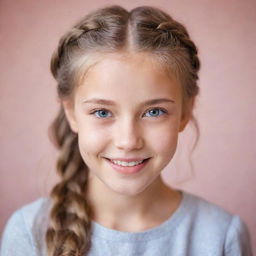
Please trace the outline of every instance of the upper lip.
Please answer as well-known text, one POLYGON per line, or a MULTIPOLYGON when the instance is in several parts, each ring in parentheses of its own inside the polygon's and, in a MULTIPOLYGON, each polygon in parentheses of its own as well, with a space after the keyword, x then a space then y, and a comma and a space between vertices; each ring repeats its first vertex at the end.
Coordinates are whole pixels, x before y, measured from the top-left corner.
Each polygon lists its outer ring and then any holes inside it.
POLYGON ((141 161, 149 158, 108 158, 106 159, 118 161, 130 162, 141 161))

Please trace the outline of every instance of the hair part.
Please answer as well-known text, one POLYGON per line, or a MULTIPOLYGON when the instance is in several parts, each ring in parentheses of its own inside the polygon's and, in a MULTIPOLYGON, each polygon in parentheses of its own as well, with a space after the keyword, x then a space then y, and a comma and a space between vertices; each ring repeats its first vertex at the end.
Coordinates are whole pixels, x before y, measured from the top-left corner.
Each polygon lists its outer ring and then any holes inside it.
MULTIPOLYGON (((199 91, 197 83, 200 64, 197 54, 197 48, 191 40, 185 27, 160 9, 150 6, 143 6, 133 9, 129 12, 120 6, 114 5, 93 11, 83 18, 61 37, 57 48, 51 58, 51 72, 57 82, 57 89, 59 100, 71 99, 76 87, 89 69, 106 54, 127 53, 145 53, 151 56, 160 63, 168 74, 173 73, 179 80, 182 87, 183 110, 186 111, 187 102, 194 99, 199 91)), ((51 210, 49 226, 46 235, 46 243, 49 256, 70 255, 85 255, 90 249, 91 234, 90 207, 87 201, 86 194, 88 179, 88 168, 81 157, 78 146, 78 136, 70 128, 61 105, 58 115, 50 127, 51 139, 60 152, 56 167, 61 180, 51 191, 53 206, 51 210)), ((191 118, 196 124, 197 131, 199 132, 198 125, 192 113, 191 118)))

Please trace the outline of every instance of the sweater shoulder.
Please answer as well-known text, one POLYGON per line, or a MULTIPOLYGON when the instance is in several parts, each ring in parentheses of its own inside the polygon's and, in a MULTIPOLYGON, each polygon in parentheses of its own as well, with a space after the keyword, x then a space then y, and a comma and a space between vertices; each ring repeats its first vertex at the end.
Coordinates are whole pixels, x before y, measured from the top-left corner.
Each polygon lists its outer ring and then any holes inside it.
POLYGON ((46 197, 41 197, 31 202, 24 205, 13 212, 7 221, 6 226, 6 227, 11 225, 13 223, 21 223, 26 226, 27 229, 31 229, 33 224, 33 223, 38 216, 42 214, 43 209, 50 205, 49 204, 50 200, 46 197))
POLYGON ((42 229, 40 228, 45 226, 44 223, 40 223, 40 225, 38 225, 40 221, 45 221, 46 216, 45 209, 48 209, 49 203, 50 202, 47 198, 41 197, 21 207, 12 213, 7 222, 3 231, 1 242, 0 255, 16 255, 17 251, 19 251, 21 255, 38 255, 37 250, 38 249, 36 233, 41 233, 42 229))
POLYGON ((222 207, 199 196, 193 194, 187 193, 187 195, 189 199, 189 203, 191 207, 191 217, 195 220, 196 220, 197 225, 202 226, 204 226, 208 228, 216 229, 227 230, 232 220, 235 216, 230 212, 222 207))
POLYGON ((221 246, 224 250, 226 255, 246 255, 251 256, 252 254, 250 236, 247 226, 241 217, 237 215, 231 213, 220 206, 205 199, 199 196, 193 195, 188 193, 189 202, 189 206, 193 209, 190 214, 188 220, 192 229, 191 233, 193 233, 195 238, 199 241, 204 241, 204 245, 211 246, 214 248, 218 248, 221 246))
POLYGON ((16 211, 16 214, 20 214, 23 218, 26 225, 29 229, 32 229, 32 227, 35 221, 46 214, 46 212, 49 208, 50 204, 50 199, 46 197, 41 197, 23 206, 16 211))

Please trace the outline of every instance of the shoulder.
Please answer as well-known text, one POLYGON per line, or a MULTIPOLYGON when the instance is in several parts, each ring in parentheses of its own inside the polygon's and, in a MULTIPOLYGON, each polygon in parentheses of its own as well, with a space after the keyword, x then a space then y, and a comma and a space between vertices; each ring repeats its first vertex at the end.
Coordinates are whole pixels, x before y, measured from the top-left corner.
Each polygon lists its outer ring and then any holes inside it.
POLYGON ((45 197, 42 197, 30 203, 25 205, 14 212, 12 214, 8 220, 6 224, 2 235, 1 242, 0 254, 8 256, 17 255, 35 255, 36 249, 35 240, 33 234, 34 223, 39 219, 38 216, 42 215, 43 209, 46 209, 49 204, 49 199, 45 197))
POLYGON ((30 230, 33 226, 34 221, 36 221, 38 217, 42 215, 48 208, 50 205, 50 199, 46 197, 41 197, 25 205, 16 211, 13 215, 20 215, 23 220, 24 220, 24 223, 30 230))
POLYGON ((193 222, 193 233, 197 234, 203 241, 217 241, 218 243, 223 245, 225 251, 225 255, 244 255, 248 256, 251 255, 251 245, 249 232, 247 227, 244 221, 238 215, 234 215, 215 203, 210 202, 202 197, 191 194, 192 193, 185 192, 188 204, 191 210, 189 217, 190 221, 193 222))
POLYGON ((29 230, 33 227, 33 223, 36 218, 40 213, 44 207, 45 205, 49 203, 49 199, 45 197, 41 197, 36 200, 21 207, 14 212, 12 214, 9 218, 5 226, 4 233, 11 229, 17 229, 21 227, 26 229, 29 230))
POLYGON ((202 225, 207 223, 208 225, 212 223, 215 227, 217 223, 218 224, 223 228, 228 226, 234 216, 229 212, 223 208, 218 205, 207 200, 199 196, 186 192, 185 191, 185 196, 188 202, 190 208, 191 216, 192 216, 197 219, 198 223, 202 225))

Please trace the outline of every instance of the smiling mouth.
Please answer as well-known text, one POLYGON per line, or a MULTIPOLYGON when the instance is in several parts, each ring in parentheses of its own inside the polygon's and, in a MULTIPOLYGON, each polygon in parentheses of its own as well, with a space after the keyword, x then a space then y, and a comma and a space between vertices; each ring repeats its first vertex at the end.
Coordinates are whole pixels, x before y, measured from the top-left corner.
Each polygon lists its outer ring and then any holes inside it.
POLYGON ((132 161, 126 162, 115 160, 117 161, 113 161, 113 159, 111 159, 105 158, 105 159, 110 165, 114 170, 122 174, 130 175, 141 172, 147 164, 148 162, 151 158, 147 158, 136 162, 137 161, 132 161))
POLYGON ((105 159, 116 165, 126 167, 130 167, 137 166, 145 162, 151 158, 146 158, 142 160, 134 161, 124 161, 112 159, 106 158, 105 159))

